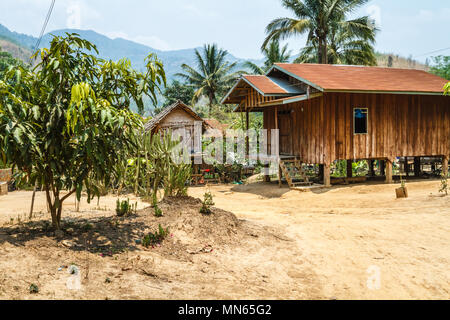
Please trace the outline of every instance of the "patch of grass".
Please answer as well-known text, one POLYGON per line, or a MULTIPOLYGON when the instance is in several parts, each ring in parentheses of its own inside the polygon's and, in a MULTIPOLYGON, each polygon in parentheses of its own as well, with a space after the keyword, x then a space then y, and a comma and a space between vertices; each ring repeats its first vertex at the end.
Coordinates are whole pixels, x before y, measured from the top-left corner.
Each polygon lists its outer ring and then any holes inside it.
POLYGON ((147 234, 142 240, 142 245, 145 247, 153 246, 154 245, 159 244, 168 236, 169 232, 169 228, 164 229, 161 225, 160 223, 158 229, 156 232, 147 234))

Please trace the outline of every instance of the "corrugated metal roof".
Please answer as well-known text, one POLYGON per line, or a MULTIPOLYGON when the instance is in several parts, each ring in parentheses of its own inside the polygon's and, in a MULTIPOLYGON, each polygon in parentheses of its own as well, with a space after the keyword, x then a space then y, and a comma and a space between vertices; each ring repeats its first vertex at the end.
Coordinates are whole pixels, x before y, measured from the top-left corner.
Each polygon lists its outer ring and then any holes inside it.
POLYGON ((319 64, 296 64, 278 63, 273 67, 322 91, 350 91, 373 92, 384 92, 425 93, 442 93, 444 84, 448 82, 444 79, 421 70, 356 66, 329 65, 319 64))

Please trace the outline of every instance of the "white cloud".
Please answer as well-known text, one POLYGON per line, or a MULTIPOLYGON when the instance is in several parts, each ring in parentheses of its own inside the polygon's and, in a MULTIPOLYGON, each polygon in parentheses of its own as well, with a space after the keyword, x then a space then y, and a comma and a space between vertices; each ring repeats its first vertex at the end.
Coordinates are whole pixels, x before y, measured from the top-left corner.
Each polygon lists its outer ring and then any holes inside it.
POLYGON ((432 11, 428 10, 420 10, 418 16, 418 20, 426 22, 433 21, 434 15, 434 13, 432 11))
POLYGON ((381 15, 381 8, 377 5, 370 5, 367 9, 366 11, 369 16, 373 19, 374 19, 377 27, 380 27, 382 22, 381 15))

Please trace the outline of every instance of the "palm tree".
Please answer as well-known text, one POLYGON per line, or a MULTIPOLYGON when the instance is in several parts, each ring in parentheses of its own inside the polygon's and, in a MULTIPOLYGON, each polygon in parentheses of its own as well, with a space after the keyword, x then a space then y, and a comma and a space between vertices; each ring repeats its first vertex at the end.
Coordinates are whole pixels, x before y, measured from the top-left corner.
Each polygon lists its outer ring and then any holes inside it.
POLYGON ((236 62, 232 63, 226 61, 227 51, 222 49, 219 49, 216 44, 208 44, 204 46, 202 54, 197 50, 195 50, 196 62, 196 68, 184 64, 181 66, 184 72, 185 73, 178 73, 175 75, 185 80, 186 80, 188 84, 196 90, 193 98, 193 102, 198 101, 200 97, 205 96, 209 99, 209 114, 210 116, 213 104, 217 102, 217 96, 226 92, 240 75, 240 73, 233 71, 237 64, 236 62))
POLYGON ((328 63, 328 45, 332 24, 338 24, 350 31, 354 36, 363 36, 367 39, 371 38, 375 39, 375 30, 373 21, 366 16, 359 18, 350 20, 346 20, 348 14, 352 13, 355 9, 367 3, 370 0, 282 0, 282 5, 293 12, 297 18, 278 18, 272 21, 266 28, 267 36, 262 47, 266 47, 271 40, 278 39, 283 40, 292 36, 307 34, 307 43, 316 43, 317 57, 318 62, 324 64, 328 63))
POLYGON ((288 62, 290 59, 291 53, 288 49, 287 45, 280 47, 280 44, 278 40, 272 40, 268 46, 262 49, 262 52, 265 57, 265 61, 263 66, 261 67, 250 61, 246 61, 243 66, 250 69, 253 74, 257 74, 262 75, 268 72, 274 63, 281 63, 288 62))
MULTIPOLYGON (((331 29, 330 35, 328 39, 327 50, 327 55, 328 63, 333 64, 339 64, 360 65, 373 66, 377 65, 377 61, 373 44, 374 42, 372 38, 367 38, 363 35, 359 35, 359 36, 352 34, 352 31, 339 24, 334 24, 331 29)), ((317 48, 317 41, 313 40, 307 43, 307 46, 302 49, 299 56, 295 61, 295 63, 318 63, 317 48)))

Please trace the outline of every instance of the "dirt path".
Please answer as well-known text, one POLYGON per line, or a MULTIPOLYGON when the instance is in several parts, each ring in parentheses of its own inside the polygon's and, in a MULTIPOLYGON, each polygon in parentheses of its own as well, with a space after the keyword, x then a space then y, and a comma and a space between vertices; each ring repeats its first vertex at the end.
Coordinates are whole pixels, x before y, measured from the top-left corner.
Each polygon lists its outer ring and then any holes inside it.
MULTIPOLYGON (((86 246, 84 230, 67 232, 64 238, 73 244, 68 246, 54 237, 50 231, 45 231, 44 221, 49 219, 43 194, 37 193, 36 213, 31 224, 25 222, 30 204, 31 192, 15 192, 0 198, 0 299, 321 299, 450 299, 450 197, 442 197, 437 193, 439 181, 408 182, 410 199, 396 200, 394 190, 397 186, 380 184, 350 186, 304 193, 262 183, 240 186, 211 186, 216 207, 236 214, 239 220, 225 212, 208 218, 200 216, 198 202, 180 202, 162 206, 167 215, 160 220, 155 220, 147 204, 130 197, 131 202, 138 201, 138 209, 148 208, 133 217, 118 219, 114 213, 117 198, 108 196, 88 204, 83 200, 79 212, 75 212, 74 198, 67 201, 64 210, 65 221, 82 230, 88 222, 93 225, 93 243, 86 246), (145 249, 134 242, 161 224, 170 225, 172 237, 160 247, 145 249), (59 270, 61 265, 79 265, 82 279, 81 290, 68 290, 67 281, 70 276, 67 269, 59 270), (39 286, 40 294, 30 294, 29 287, 33 282, 39 286)), ((190 196, 202 199, 206 187, 189 188, 190 196)))
MULTIPOLYGON (((275 185, 257 184, 246 186, 211 186, 215 198, 216 206, 233 212, 241 218, 259 221, 265 224, 284 227, 287 236, 295 240, 303 255, 301 259, 304 267, 314 271, 317 276, 312 286, 320 289, 323 298, 351 299, 450 299, 450 197, 442 197, 437 193, 439 181, 408 182, 410 199, 396 200, 394 190, 399 185, 386 185, 382 184, 350 186, 315 192, 306 192, 290 191, 286 188, 279 189, 275 185)), ((205 188, 190 188, 191 196, 201 197, 205 188)), ((297 263, 297 257, 292 253, 292 264, 297 263)))

